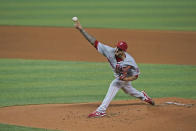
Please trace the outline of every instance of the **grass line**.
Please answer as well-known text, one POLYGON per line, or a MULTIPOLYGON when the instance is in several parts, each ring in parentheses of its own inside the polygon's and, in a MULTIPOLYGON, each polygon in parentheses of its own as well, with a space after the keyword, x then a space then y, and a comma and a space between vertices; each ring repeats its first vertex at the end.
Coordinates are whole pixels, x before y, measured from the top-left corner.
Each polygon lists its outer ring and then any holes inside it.
POLYGON ((60 131, 58 130, 52 130, 46 129, 36 128, 32 128, 28 127, 18 126, 6 124, 1 124, 0 122, 0 130, 3 131, 60 131))

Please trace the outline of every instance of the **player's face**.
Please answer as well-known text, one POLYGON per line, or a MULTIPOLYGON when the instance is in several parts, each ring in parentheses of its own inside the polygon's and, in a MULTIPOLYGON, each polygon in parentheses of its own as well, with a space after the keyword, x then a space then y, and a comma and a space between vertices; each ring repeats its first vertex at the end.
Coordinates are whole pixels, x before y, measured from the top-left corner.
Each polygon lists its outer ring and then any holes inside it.
POLYGON ((116 47, 115 52, 115 56, 119 57, 123 57, 122 56, 124 52, 122 49, 116 47))

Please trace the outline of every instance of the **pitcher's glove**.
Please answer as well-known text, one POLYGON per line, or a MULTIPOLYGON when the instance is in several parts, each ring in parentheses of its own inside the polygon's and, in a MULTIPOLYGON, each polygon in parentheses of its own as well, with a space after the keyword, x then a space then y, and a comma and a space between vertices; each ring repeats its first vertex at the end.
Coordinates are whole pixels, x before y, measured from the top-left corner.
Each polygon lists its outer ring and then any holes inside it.
POLYGON ((127 77, 133 76, 133 73, 132 68, 134 67, 130 66, 125 66, 127 67, 122 67, 120 71, 120 78, 119 76, 120 80, 122 80, 127 77))

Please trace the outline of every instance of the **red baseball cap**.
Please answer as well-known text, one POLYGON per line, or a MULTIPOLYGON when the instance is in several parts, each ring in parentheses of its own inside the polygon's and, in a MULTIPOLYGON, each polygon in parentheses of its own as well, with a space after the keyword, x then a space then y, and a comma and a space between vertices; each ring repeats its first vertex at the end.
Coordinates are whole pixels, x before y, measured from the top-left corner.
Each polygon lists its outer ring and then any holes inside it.
POLYGON ((123 41, 119 41, 116 46, 118 47, 116 48, 123 49, 121 50, 126 51, 128 47, 127 43, 123 41))

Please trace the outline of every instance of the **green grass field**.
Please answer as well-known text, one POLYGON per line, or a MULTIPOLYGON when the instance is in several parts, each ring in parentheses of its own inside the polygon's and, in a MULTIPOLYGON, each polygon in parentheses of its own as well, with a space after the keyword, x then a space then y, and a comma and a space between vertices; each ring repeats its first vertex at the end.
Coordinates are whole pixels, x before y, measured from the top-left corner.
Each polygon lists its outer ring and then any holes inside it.
POLYGON ((192 31, 196 30, 196 0, 185 0, 187 1, 179 0, 119 0, 106 1, 104 0, 84 0, 80 1, 64 0, 49 0, 45 1, 37 0, 0 0, 0 25, 9 25, 32 26, 51 26, 72 27, 73 25, 71 18, 77 15, 85 27, 110 28, 118 28, 141 29, 176 30, 188 30, 192 31))
POLYGON ((24 127, 20 126, 16 126, 5 124, 0 124, 0 131, 58 131, 56 130, 50 130, 46 129, 34 128, 24 127))
MULTIPOLYGON (((53 61, 32 60, 12 59, 0 59, 0 106, 22 105, 31 104, 54 103, 67 103, 101 101, 104 97, 111 81, 114 79, 113 74, 108 63, 79 62, 53 61)), ((196 66, 176 65, 163 65, 143 64, 139 64, 142 73, 139 79, 132 83, 134 87, 139 90, 146 90, 153 97, 180 97, 196 99, 195 93, 196 85, 196 66)), ((115 99, 134 99, 123 92, 120 91, 115 99)))

